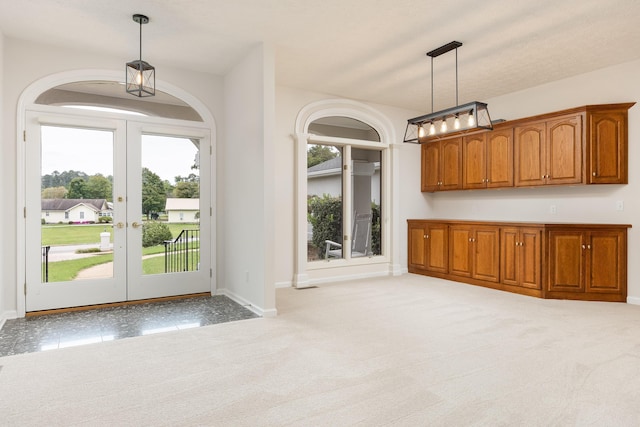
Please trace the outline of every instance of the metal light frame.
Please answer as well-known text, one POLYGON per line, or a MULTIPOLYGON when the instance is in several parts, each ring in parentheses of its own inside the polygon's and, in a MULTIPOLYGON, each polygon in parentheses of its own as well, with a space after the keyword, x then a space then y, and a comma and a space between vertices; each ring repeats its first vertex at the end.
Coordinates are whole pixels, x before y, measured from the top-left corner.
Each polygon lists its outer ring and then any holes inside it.
POLYGON ((147 97, 155 95, 155 68, 150 64, 142 60, 142 25, 149 23, 149 17, 139 14, 134 14, 132 18, 134 22, 138 23, 140 27, 139 38, 139 59, 126 63, 126 92, 138 97, 147 97))
POLYGON ((431 107, 432 113, 409 119, 405 133, 404 142, 411 143, 421 143, 453 133, 481 129, 491 130, 493 128, 487 104, 476 101, 458 106, 458 71, 457 48, 463 45, 457 41, 453 41, 425 54, 431 58, 431 107), (456 55, 455 65, 456 73, 456 106, 443 110, 433 112, 433 101, 434 97, 433 84, 433 58, 455 49, 456 55))

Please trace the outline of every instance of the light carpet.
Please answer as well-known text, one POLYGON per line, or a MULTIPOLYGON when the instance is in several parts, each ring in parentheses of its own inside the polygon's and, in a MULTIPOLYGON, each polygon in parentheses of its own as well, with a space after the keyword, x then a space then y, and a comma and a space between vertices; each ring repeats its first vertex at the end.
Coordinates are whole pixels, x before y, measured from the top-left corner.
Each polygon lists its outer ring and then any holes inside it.
POLYGON ((400 277, 352 281, 305 290, 279 289, 276 296, 279 316, 241 321, 79 347, 0 358, 0 425, 15 426, 29 425, 242 426, 324 425, 535 426, 640 426, 640 307, 617 303, 543 300, 421 276, 407 275, 400 277))

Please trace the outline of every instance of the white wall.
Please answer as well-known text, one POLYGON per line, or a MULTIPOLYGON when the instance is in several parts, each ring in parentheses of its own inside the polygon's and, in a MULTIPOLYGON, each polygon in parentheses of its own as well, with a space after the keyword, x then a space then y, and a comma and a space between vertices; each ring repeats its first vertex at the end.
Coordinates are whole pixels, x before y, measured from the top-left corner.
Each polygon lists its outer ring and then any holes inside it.
MULTIPOLYGON (((0 228, 0 279, 0 310, 9 315, 15 315, 16 307, 16 280, 17 276, 16 259, 17 236, 15 226, 18 209, 16 205, 17 189, 16 116, 18 100, 24 89, 34 82, 49 75, 66 71, 91 69, 112 70, 124 73, 124 65, 130 58, 124 48, 122 57, 111 57, 89 51, 81 51, 66 49, 14 39, 8 37, 3 39, 4 45, 0 44, 0 59, 0 77, 3 77, 0 87, 0 111, 1 115, 0 126, 2 150, 0 174, 0 194, 4 203, 3 208, 0 212, 2 223, 9 226, 0 228)), ((158 81, 166 82, 182 89, 199 99, 208 109, 216 120, 217 139, 223 132, 222 126, 223 108, 223 81, 221 77, 209 74, 182 70, 165 66, 156 58, 144 58, 156 66, 158 81)), ((222 264, 223 248, 218 247, 218 264, 222 264)))
MULTIPOLYGON (((423 196, 432 211, 431 217, 438 218, 550 222, 614 223, 633 224, 628 234, 628 302, 640 303, 640 265, 634 261, 640 258, 640 197, 640 171, 634 167, 640 156, 640 104, 629 109, 629 185, 576 186, 546 187, 526 189, 479 190, 445 192, 423 196), (624 211, 616 211, 616 201, 624 201, 624 211), (557 215, 550 214, 550 205, 556 205, 557 215)), ((640 74, 640 61, 635 61, 487 100, 492 119, 503 118, 509 120, 585 105, 640 101, 640 86, 637 81, 640 74)), ((413 178, 417 183, 420 176, 416 173, 413 178)), ((418 158, 411 161, 419 162, 418 158)))
POLYGON ((274 202, 273 141, 274 103, 274 65, 273 52, 268 46, 258 45, 226 75, 224 80, 225 118, 226 134, 221 148, 218 165, 222 175, 219 194, 223 194, 222 204, 224 227, 220 227, 219 238, 225 243, 220 250, 225 255, 221 284, 230 294, 251 304, 254 309, 267 315, 275 314, 275 289, 273 272, 275 239, 273 224, 275 208, 274 202))
MULTIPOLYGON (((4 110, 4 82, 4 35, 0 31, 0 146, 3 154, 0 158, 0 200, 5 200, 4 205, 11 205, 6 200, 5 183, 10 182, 8 172, 10 169, 7 163, 11 161, 9 156, 5 155, 6 137, 3 112, 4 110)), ((7 274, 1 273, 0 274, 0 328, 4 321, 4 313, 10 310, 6 303, 7 299, 5 298, 6 292, 5 287, 8 286, 5 278, 7 274)), ((0 272, 7 271, 5 256, 5 245, 1 243, 0 244, 0 272)), ((1 242, 5 240, 8 229, 12 229, 15 227, 0 227, 0 241, 1 242)), ((0 209, 0 224, 7 224, 4 212, 5 209, 0 209)))

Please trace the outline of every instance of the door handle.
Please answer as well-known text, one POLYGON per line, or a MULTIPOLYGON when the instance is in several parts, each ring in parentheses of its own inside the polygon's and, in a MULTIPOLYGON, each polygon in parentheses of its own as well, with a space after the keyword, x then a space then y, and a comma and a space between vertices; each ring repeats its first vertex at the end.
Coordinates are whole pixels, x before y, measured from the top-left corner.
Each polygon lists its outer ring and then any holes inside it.
POLYGON ((120 222, 119 221, 116 225, 117 228, 120 229, 124 228, 124 223, 120 222))
POLYGON ((140 227, 143 224, 136 223, 138 222, 133 222, 132 225, 132 227, 136 229, 140 227))

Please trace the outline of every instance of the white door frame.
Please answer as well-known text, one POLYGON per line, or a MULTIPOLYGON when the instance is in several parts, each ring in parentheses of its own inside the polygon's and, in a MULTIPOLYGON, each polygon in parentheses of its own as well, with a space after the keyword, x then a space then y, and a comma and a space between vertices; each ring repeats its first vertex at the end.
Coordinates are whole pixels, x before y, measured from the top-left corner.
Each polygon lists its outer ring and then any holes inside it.
MULTIPOLYGON (((16 202, 16 241, 16 313, 18 317, 25 317, 26 300, 24 292, 25 285, 26 247, 24 240, 20 237, 25 236, 26 228, 26 221, 24 217, 24 211, 26 207, 26 198, 25 167, 26 157, 24 140, 26 129, 26 109, 37 110, 51 108, 58 112, 59 107, 51 107, 34 104, 37 97, 45 91, 62 84, 85 81, 113 81, 120 82, 122 78, 122 71, 86 69, 61 72, 44 77, 28 86, 22 93, 18 101, 16 116, 16 144, 17 162, 16 187, 17 193, 16 202)), ((196 122, 182 121, 185 126, 199 126, 210 131, 211 142, 210 163, 213 171, 210 178, 210 198, 212 206, 211 212, 215 212, 216 202, 216 175, 215 171, 216 157, 216 123, 208 107, 193 95, 174 85, 162 80, 156 80, 156 86, 158 90, 165 92, 182 100, 191 106, 203 119, 202 123, 196 122)), ((212 218, 210 236, 211 247, 210 254, 211 265, 214 271, 210 280, 211 286, 211 294, 215 293, 216 287, 216 231, 215 218, 212 218)), ((143 121, 160 125, 166 123, 166 119, 149 117, 143 121)), ((110 117, 110 113, 102 113, 99 117, 110 117)), ((113 114, 118 117, 122 115, 113 114)))

